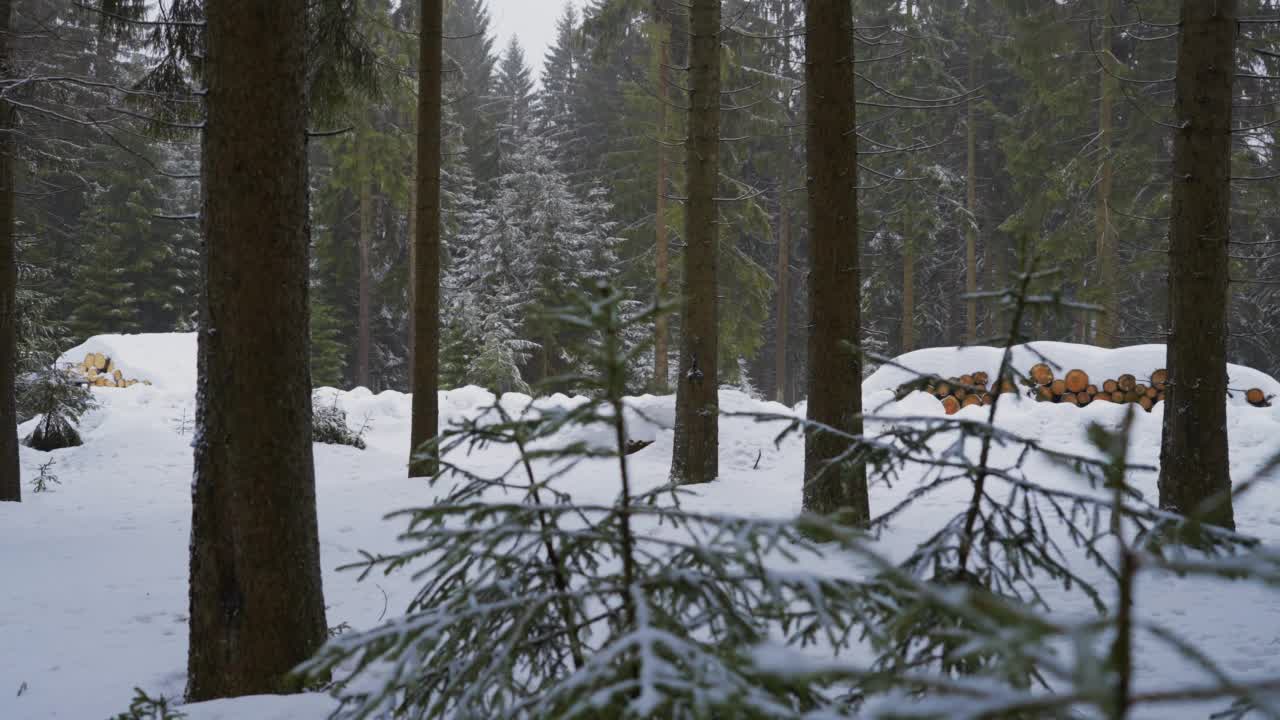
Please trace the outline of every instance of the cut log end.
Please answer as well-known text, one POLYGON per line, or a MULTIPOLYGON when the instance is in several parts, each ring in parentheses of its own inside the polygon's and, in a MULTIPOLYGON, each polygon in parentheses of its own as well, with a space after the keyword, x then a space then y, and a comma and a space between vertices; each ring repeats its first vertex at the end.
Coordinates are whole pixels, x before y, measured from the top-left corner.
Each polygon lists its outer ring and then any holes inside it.
POLYGON ((1073 394, 1077 394, 1087 389, 1089 385, 1089 377, 1087 373, 1079 369, 1070 369, 1063 380, 1067 391, 1073 394))
POLYGON ((1030 368, 1030 378, 1038 385, 1043 386, 1050 385, 1054 380, 1054 375, 1052 370, 1046 363, 1038 363, 1030 368))
POLYGON ((1168 373, 1167 369, 1162 368, 1154 371, 1150 377, 1150 385, 1160 391, 1164 391, 1168 378, 1168 373))
POLYGON ((951 415, 957 413, 961 406, 960 401, 953 396, 947 396, 942 399, 942 404, 947 415, 951 415))

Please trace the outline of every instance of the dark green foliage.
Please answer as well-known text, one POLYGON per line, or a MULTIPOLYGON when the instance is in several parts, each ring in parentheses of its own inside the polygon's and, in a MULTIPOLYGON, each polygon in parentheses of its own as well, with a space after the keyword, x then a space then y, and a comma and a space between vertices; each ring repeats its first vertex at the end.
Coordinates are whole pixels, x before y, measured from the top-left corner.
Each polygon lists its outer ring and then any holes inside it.
POLYGON ((49 366, 26 376, 18 388, 19 416, 28 417, 39 415, 40 419, 31 434, 24 440, 24 444, 37 450, 46 451, 82 445, 82 441, 77 428, 81 415, 97 405, 88 387, 80 384, 72 373, 53 366, 49 366))
POLYGON ((113 717, 112 720, 182 720, 186 715, 170 706, 168 699, 162 696, 152 697, 140 688, 135 688, 135 695, 128 710, 113 717))
MULTIPOLYGON (((311 325, 311 371, 313 384, 319 387, 338 387, 342 385, 347 362, 345 345, 343 341, 342 326, 338 320, 334 307, 320 298, 312 302, 310 319, 311 325)), ((313 295, 319 294, 313 291, 313 295)))
POLYGON ((367 421, 359 430, 352 430, 348 424, 346 411, 338 404, 336 397, 328 404, 317 397, 313 399, 312 422, 312 440, 317 443, 349 446, 364 450, 367 447, 363 437, 368 427, 367 421))

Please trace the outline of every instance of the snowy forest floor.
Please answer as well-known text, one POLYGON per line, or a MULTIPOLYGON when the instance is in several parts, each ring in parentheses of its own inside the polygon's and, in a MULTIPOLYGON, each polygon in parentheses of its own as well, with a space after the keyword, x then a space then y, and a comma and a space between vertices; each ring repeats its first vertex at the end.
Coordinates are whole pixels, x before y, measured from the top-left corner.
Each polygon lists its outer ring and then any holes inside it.
MULTIPOLYGON (((83 418, 84 446, 47 454, 22 448, 22 475, 29 481, 50 458, 59 483, 43 494, 24 487, 24 503, 0 505, 0 719, 104 718, 125 710, 136 685, 153 694, 181 697, 186 657, 187 574, 194 400, 194 339, 193 335, 101 336, 67 354, 77 360, 90 350, 110 353, 130 376, 153 380, 154 386, 94 390, 101 405, 83 418)), ((358 558, 357 550, 390 550, 401 525, 382 520, 389 511, 428 503, 435 493, 425 482, 403 477, 409 440, 410 396, 361 390, 320 393, 342 404, 354 429, 365 425, 368 449, 315 445, 320 531, 328 624, 365 628, 403 610, 414 588, 408 572, 357 582, 355 573, 335 569, 358 558)), ((1140 611, 1181 631, 1229 668, 1245 676, 1280 675, 1280 605, 1266 588, 1240 583, 1230 585, 1168 577, 1138 586, 1140 611)), ((694 489, 693 507, 738 515, 788 517, 800 512, 803 447, 795 435, 774 445, 781 426, 730 415, 721 420, 721 479, 694 489)), ((1088 454, 1085 431, 1091 420, 1118 428, 1124 411, 1114 404, 1079 408, 1023 400, 1006 404, 996 423, 1060 450, 1088 454)), ((629 458, 634 474, 645 489, 666 482, 671 452, 673 397, 632 398, 631 436, 655 442, 629 458)), ((1280 408, 1252 408, 1235 399, 1229 413, 1233 477, 1247 477, 1280 447, 1280 408)), ((324 695, 231 699, 181 708, 193 720, 319 720, 334 706, 324 695)), ((880 543, 890 557, 901 557, 963 505, 963 487, 927 498, 898 519, 880 543)), ((1039 348, 1100 378, 1163 366, 1163 347, 1151 346, 1114 351, 1044 343, 1039 348)), ((1240 531, 1280 543, 1280 478, 1244 497, 1235 508, 1240 531)), ((901 370, 883 369, 866 382, 868 410, 883 415, 942 415, 937 400, 917 393, 895 402, 889 389, 907 377, 901 370)), ((953 375, 995 367, 999 353, 986 348, 922 350, 902 359, 917 370, 953 375)), ((1138 685, 1164 685, 1191 680, 1194 672, 1169 649, 1138 647, 1138 685)), ((617 491, 612 469, 589 462, 577 467, 559 486, 584 499, 609 500, 617 491)), ((1154 465, 1158 460, 1161 417, 1157 411, 1138 415, 1132 434, 1133 461, 1154 465)), ((489 404, 493 396, 478 388, 442 392, 442 424, 489 404)), ((724 390, 721 411, 791 414, 798 410, 724 390)), ((873 515, 901 498, 919 481, 909 471, 892 483, 872 485, 873 515)), ((1092 613, 1084 596, 1054 587, 1044 588, 1056 614, 1092 613)), ((1280 384, 1258 372, 1232 366, 1232 387, 1262 386, 1269 393, 1280 393, 1280 384)), ((1080 489, 1080 479, 1043 459, 1036 469, 1041 482, 1080 489)), ((478 467, 495 467, 511 459, 494 453, 468 459, 478 467)), ((1154 498, 1155 476, 1148 472, 1133 482, 1154 498)), ((518 411, 530 402, 527 396, 507 395, 503 403, 518 411)), ((538 399, 539 405, 572 403, 571 397, 538 399)), ((987 408, 967 408, 962 412, 984 420, 987 408)), ((1207 710, 1182 710, 1203 718, 1207 710)))

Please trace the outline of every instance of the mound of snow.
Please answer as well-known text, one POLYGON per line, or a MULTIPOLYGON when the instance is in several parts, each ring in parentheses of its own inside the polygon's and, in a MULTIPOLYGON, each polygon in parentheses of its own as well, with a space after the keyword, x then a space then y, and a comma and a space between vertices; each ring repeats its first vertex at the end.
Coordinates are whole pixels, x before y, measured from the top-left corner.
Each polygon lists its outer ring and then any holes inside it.
MULTIPOLYGON (((1077 368, 1085 371, 1099 386, 1104 379, 1114 379, 1125 373, 1133 374, 1140 383, 1146 383, 1154 370, 1166 367, 1166 345, 1151 344, 1111 349, 1071 343, 1041 341, 1013 347, 1013 369, 1026 374, 1035 363, 1046 362, 1053 368, 1056 377, 1062 377, 1068 370, 1077 368)), ((864 381, 864 393, 891 390, 925 373, 951 378, 980 371, 996 377, 1002 360, 1003 348, 973 346, 932 348, 915 351, 896 358, 893 365, 885 364, 864 381)), ((1234 391, 1228 402, 1239 405, 1247 404, 1242 391, 1252 388, 1260 388, 1269 396, 1280 396, 1280 382, 1260 371, 1239 365, 1228 364, 1229 387, 1234 391)))
POLYGON ((173 392, 188 392, 194 394, 196 386, 196 333, 180 333, 108 334, 93 336, 81 344, 65 352, 59 359, 59 363, 74 364, 80 363, 88 353, 101 353, 111 358, 115 365, 127 378, 150 381, 154 386, 173 392))

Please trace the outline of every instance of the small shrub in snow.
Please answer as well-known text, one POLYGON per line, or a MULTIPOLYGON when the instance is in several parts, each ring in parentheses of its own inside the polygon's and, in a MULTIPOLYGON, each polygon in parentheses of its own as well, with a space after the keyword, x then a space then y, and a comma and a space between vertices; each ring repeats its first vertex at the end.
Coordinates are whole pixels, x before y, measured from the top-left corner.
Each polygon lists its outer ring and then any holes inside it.
POLYGON ((82 441, 77 428, 80 417, 88 410, 96 405, 91 392, 87 387, 77 383, 71 373, 55 366, 48 366, 33 374, 20 386, 18 401, 24 412, 41 417, 31 434, 23 442, 35 450, 48 451, 81 445, 82 441))
POLYGON ((338 404, 336 397, 331 403, 326 403, 316 398, 313 401, 312 429, 314 442, 325 444, 346 445, 365 450, 364 434, 367 429, 367 423, 358 430, 352 430, 348 424, 346 411, 338 404))
POLYGON ((111 720, 180 720, 187 716, 171 707, 168 700, 162 696, 153 698, 140 688, 135 688, 135 695, 127 711, 114 716, 111 720))
POLYGON ((60 484, 59 477, 50 470, 55 463, 55 459, 51 459, 41 465, 37 475, 30 480, 30 484, 34 493, 51 492, 53 484, 60 484))

